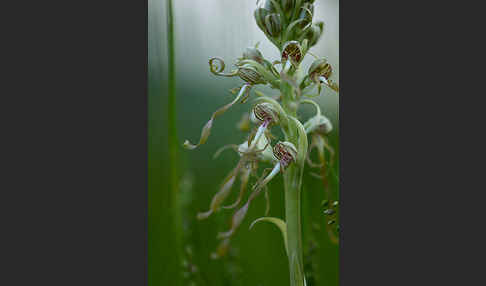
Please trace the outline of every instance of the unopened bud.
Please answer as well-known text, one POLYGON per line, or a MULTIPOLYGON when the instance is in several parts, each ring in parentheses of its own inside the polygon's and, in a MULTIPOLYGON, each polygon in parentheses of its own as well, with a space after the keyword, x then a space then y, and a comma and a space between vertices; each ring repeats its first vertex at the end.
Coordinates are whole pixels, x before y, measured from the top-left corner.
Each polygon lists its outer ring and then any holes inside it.
POLYGON ((293 9, 295 5, 295 0, 281 0, 281 6, 284 11, 287 12, 293 9))
POLYGON ((272 104, 264 102, 264 103, 257 104, 253 109, 253 112, 256 118, 263 122, 267 121, 268 122, 277 123, 279 122, 279 118, 278 113, 274 108, 272 104))
POLYGON ((299 25, 302 29, 303 28, 307 25, 312 22, 313 15, 314 11, 314 5, 311 3, 304 3, 301 7, 300 13, 298 19, 302 19, 302 23, 301 21, 299 25))
POLYGON ((281 15, 273 13, 268 15, 265 18, 265 29, 268 34, 273 37, 278 37, 280 33, 282 30, 282 25, 281 21, 280 16, 281 15))
POLYGON ((245 64, 247 65, 240 66, 238 69, 238 76, 246 82, 253 85, 266 83, 266 82, 259 72, 253 67, 253 66, 245 64))
POLYGON ((263 0, 263 8, 264 8, 272 12, 276 11, 275 10, 275 8, 271 0, 263 0))
POLYGON ((307 40, 308 39, 310 48, 311 47, 314 46, 318 41, 320 38, 323 32, 324 27, 324 23, 323 22, 319 22, 312 25, 306 35, 307 40))
POLYGON ((254 12, 254 17, 257 24, 259 28, 263 31, 265 31, 265 17, 271 13, 269 10, 262 8, 257 8, 254 12))
POLYGON ((248 47, 243 54, 243 58, 253 60, 259 63, 263 63, 263 56, 259 50, 253 47, 248 47))

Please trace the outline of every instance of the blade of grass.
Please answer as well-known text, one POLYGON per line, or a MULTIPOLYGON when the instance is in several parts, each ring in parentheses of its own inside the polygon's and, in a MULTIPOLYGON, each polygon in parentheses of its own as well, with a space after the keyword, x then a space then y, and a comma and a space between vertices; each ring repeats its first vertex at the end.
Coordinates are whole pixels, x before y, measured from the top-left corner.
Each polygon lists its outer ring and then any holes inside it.
MULTIPOLYGON (((170 216, 169 221, 174 239, 175 245, 173 245, 174 251, 173 263, 176 265, 176 270, 181 265, 181 245, 180 216, 178 206, 178 194, 179 188, 178 171, 178 151, 179 145, 177 137, 176 110, 176 82, 175 59, 174 25, 173 0, 167 0, 167 22, 168 66, 168 129, 169 163, 169 212, 170 216)), ((173 285, 181 285, 181 275, 180 271, 173 272, 173 285)))

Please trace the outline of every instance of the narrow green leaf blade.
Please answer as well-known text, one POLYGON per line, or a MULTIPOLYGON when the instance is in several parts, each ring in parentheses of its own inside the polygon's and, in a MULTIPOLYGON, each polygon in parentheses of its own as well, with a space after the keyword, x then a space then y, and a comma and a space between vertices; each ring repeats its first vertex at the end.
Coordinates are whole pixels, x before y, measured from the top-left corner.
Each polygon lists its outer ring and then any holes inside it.
POLYGON ((283 219, 272 217, 261 217, 252 222, 250 226, 250 229, 257 223, 261 221, 266 221, 272 223, 277 226, 280 230, 282 234, 284 241, 286 252, 288 255, 287 235, 287 229, 285 221, 281 220, 283 219))

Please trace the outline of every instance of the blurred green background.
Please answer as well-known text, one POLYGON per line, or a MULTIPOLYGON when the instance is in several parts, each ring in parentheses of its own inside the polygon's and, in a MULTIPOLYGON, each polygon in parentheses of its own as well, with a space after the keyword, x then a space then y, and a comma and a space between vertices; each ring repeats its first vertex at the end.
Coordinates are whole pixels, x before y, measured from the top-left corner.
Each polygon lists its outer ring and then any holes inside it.
MULTIPOLYGON (((222 116, 216 119, 208 142, 196 150, 190 151, 179 149, 179 163, 180 189, 177 206, 181 219, 175 222, 168 214, 171 207, 168 180, 168 170, 173 167, 168 163, 167 112, 167 25, 166 0, 148 0, 148 88, 149 138, 148 257, 149 285, 205 285, 209 286, 252 285, 258 286, 289 285, 288 267, 281 234, 275 226, 265 223, 257 224, 252 230, 248 230, 249 224, 255 219, 264 215, 265 203, 263 196, 254 201, 245 220, 231 243, 231 249, 227 257, 217 260, 210 259, 210 255, 216 248, 219 242, 216 238, 217 232, 228 230, 233 210, 223 210, 202 221, 195 220, 197 213, 208 209, 212 196, 217 192, 221 182, 238 160, 237 154, 227 150, 217 160, 212 158, 216 150, 225 144, 240 144, 245 138, 245 134, 235 128, 243 113, 251 108, 251 102, 235 106, 222 116), (181 233, 178 241, 171 226, 175 224, 181 233)), ((256 26, 253 16, 256 0, 175 0, 174 4, 176 60, 177 120, 179 146, 186 139, 197 143, 202 127, 217 108, 231 101, 233 97, 228 90, 242 84, 241 79, 216 77, 209 72, 208 59, 215 56, 223 57, 229 70, 245 48, 260 42, 259 48, 265 57, 272 60, 279 59, 279 52, 256 26)), ((303 203, 304 255, 309 273, 308 285, 338 285, 338 245, 331 242, 325 230, 326 223, 321 202, 325 197, 322 181, 306 174, 304 178, 303 203), (311 244, 318 247, 310 251, 311 244)), ((316 0, 314 20, 323 20, 325 24, 324 35, 311 52, 328 60, 334 69, 332 79, 339 83, 339 2, 335 0, 316 0)), ((329 139, 334 149, 339 153, 338 118, 338 95, 327 88, 317 100, 326 116, 330 118, 335 128, 329 139)), ((271 203, 270 216, 284 218, 284 197, 282 181, 280 177, 271 182, 269 195, 271 203)), ((338 195, 338 180, 331 180, 330 191, 335 200, 338 195)), ((313 111, 312 107, 304 106, 299 114, 300 118, 305 120, 313 111)), ((238 180, 234 187, 233 194, 226 202, 232 202, 239 190, 238 180)), ((308 67, 314 58, 309 54, 304 61, 304 67, 308 67)), ((334 168, 338 175, 339 160, 335 161, 334 168)), ((277 92, 259 88, 273 95, 277 92)), ((306 165, 306 173, 311 169, 306 165)))

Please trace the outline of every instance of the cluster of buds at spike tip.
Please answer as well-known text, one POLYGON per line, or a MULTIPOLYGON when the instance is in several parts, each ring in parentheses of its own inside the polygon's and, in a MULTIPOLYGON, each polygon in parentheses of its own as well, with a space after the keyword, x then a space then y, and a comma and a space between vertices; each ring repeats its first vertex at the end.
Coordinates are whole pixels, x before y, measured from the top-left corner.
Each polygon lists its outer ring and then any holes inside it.
POLYGON ((281 15, 277 13, 273 13, 274 9, 271 10, 264 7, 256 9, 254 14, 257 24, 262 31, 269 37, 275 39, 279 37, 283 29, 281 15))
POLYGON ((280 34, 282 30, 282 25, 280 15, 275 13, 270 13, 272 14, 266 15, 264 20, 266 32, 271 36, 274 37, 278 37, 280 34))
POLYGON ((270 37, 273 38, 277 38, 280 34, 282 30, 282 26, 281 15, 277 13, 277 11, 274 5, 271 0, 265 0, 259 4, 257 9, 255 10, 254 15, 256 22, 260 29, 270 37))
POLYGON ((296 40, 302 43, 304 39, 307 39, 309 46, 315 45, 322 33, 323 23, 312 24, 314 13, 314 1, 306 0, 258 0, 257 7, 254 13, 254 17, 258 26, 273 43, 280 49, 285 42, 292 40, 296 40))
POLYGON ((298 20, 300 20, 299 26, 302 28, 303 28, 312 22, 312 20, 314 12, 314 5, 311 3, 304 3, 301 7, 299 15, 298 20))

